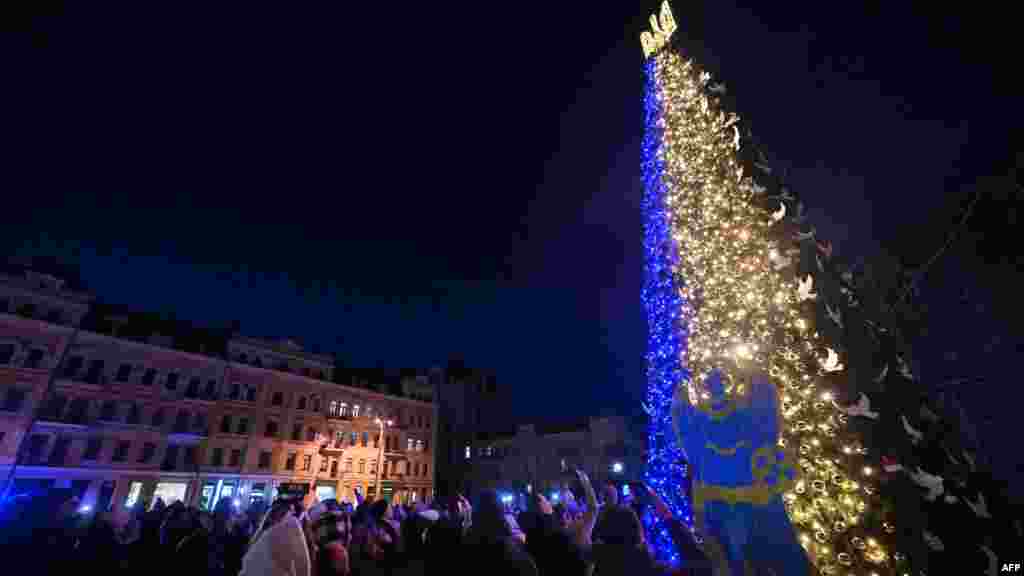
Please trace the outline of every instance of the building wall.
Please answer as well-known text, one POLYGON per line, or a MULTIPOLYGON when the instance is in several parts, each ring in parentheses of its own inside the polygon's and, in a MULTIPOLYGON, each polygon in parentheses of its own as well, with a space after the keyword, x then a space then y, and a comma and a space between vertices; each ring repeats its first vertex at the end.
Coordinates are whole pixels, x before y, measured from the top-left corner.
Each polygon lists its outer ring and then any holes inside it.
POLYGON ((299 369, 283 372, 80 330, 61 367, 56 364, 74 329, 0 312, 0 353, 6 342, 17 351, 0 364, 0 472, 6 477, 33 410, 39 406, 52 370, 55 377, 53 394, 43 406, 29 439, 27 458, 17 470, 17 490, 51 486, 74 488, 83 494, 86 505, 122 504, 131 492, 146 500, 157 491, 183 486, 189 503, 200 504, 204 492, 228 486, 245 501, 260 486, 266 499, 272 498, 281 482, 296 482, 332 487, 339 499, 350 498, 356 486, 368 494, 377 484, 373 464, 381 458, 379 416, 395 423, 384 431, 382 483, 397 501, 428 498, 433 494, 432 429, 437 421, 431 404, 343 386, 304 375, 312 372, 299 369), (23 400, 11 410, 2 410, 11 390, 12 404, 25 391, 23 400), (325 451, 315 435, 332 440, 325 451), (32 357, 33 368, 26 366, 32 350, 45 351, 32 357))
POLYGON ((640 479, 643 463, 643 442, 626 419, 617 417, 589 419, 588 425, 577 430, 554 433, 539 433, 533 425, 520 426, 515 435, 477 442, 472 449, 470 479, 475 491, 486 489, 523 492, 528 484, 533 490, 548 491, 566 487, 567 475, 563 473, 562 462, 569 469, 578 467, 586 473, 596 487, 608 481, 618 482, 640 479), (622 473, 615 473, 612 468, 615 463, 622 463, 622 473))

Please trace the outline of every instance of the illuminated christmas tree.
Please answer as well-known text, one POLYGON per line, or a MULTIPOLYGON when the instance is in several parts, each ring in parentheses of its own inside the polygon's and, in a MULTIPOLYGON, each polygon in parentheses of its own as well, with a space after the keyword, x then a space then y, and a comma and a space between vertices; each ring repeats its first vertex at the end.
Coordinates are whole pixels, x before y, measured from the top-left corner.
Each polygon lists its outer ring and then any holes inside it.
MULTIPOLYGON (((643 290, 649 328, 646 410, 650 418, 647 481, 664 497, 677 516, 694 523, 683 488, 686 456, 673 430, 673 398, 717 421, 732 413, 750 396, 754 374, 768 379, 777 391, 780 438, 768 451, 739 443, 727 455, 745 459, 746 473, 762 484, 738 487, 713 486, 712 497, 741 503, 759 490, 781 497, 790 523, 812 564, 823 574, 900 574, 907 570, 904 558, 893 549, 894 528, 877 489, 878 472, 866 457, 868 452, 849 424, 851 410, 836 405, 834 379, 844 370, 841 346, 819 334, 820 310, 812 276, 798 276, 787 212, 797 209, 785 196, 768 194, 765 180, 771 169, 751 152, 737 115, 723 110, 720 97, 725 87, 713 82, 708 73, 673 50, 670 41, 676 25, 667 1, 642 37, 647 77, 645 100, 646 130, 643 152, 646 275, 643 290), (795 477, 764 480, 772 463, 784 461, 794 462, 795 477), (726 400, 716 397, 711 382, 722 382, 726 400)), ((664 527, 649 518, 649 537, 664 561, 678 562, 664 527)), ((797 232, 795 240, 813 240, 813 234, 797 232)))

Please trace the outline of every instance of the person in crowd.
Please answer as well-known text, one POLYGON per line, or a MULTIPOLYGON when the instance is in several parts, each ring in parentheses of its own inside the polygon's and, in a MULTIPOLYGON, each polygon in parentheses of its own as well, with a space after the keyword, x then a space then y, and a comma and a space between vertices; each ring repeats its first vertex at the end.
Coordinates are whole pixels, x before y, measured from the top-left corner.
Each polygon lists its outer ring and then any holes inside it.
POLYGON ((472 524, 465 538, 466 544, 473 548, 478 562, 484 562, 480 567, 485 571, 500 574, 531 576, 538 574, 537 566, 515 538, 507 522, 497 494, 493 491, 484 491, 480 496, 478 505, 473 511, 472 524))

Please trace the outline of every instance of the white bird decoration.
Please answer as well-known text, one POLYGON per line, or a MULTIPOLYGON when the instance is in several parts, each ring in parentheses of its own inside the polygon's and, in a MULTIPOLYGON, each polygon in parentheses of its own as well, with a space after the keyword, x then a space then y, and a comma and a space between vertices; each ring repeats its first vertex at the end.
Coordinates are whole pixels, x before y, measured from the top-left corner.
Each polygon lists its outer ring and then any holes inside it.
POLYGON ((741 148, 741 137, 740 132, 736 126, 733 126, 734 133, 733 144, 736 151, 739 151, 741 148))
POLYGON ((936 498, 943 495, 944 491, 943 478, 940 476, 930 474, 918 467, 917 468, 917 473, 908 473, 912 480, 920 486, 928 490, 928 494, 925 495, 925 499, 929 501, 935 501, 936 498))
POLYGON ((754 166, 759 169, 765 173, 770 175, 772 172, 771 168, 766 164, 761 163, 757 162, 754 162, 754 166))
POLYGON ((838 308, 834 310, 829 306, 828 302, 825 302, 826 313, 829 317, 839 328, 843 328, 843 325, 841 316, 841 312, 838 308))
POLYGON ((912 427, 906 418, 905 415, 901 415, 901 419, 903 426, 905 430, 911 438, 913 444, 918 444, 923 437, 924 434, 912 427))
POLYGON ((779 209, 771 214, 773 222, 778 222, 782 220, 785 216, 786 212, 786 207, 784 203, 780 203, 779 209))
POLYGON ((645 403, 641 403, 642 407, 645 413, 649 415, 653 415, 651 410, 649 406, 645 403))
POLYGON ((956 459, 948 449, 944 446, 943 445, 943 450, 947 456, 947 459, 953 464, 958 466, 961 464, 959 460, 956 459))
POLYGON ((820 272, 824 272, 823 264, 822 262, 819 254, 815 254, 815 258, 817 267, 819 271, 820 272))
POLYGON ((902 357, 902 356, 897 355, 897 362, 899 366, 899 370, 902 376, 909 380, 914 380, 914 376, 909 367, 902 357))
POLYGON ((932 550, 937 551, 944 551, 944 546, 942 542, 938 537, 927 531, 923 531, 922 535, 924 540, 932 550))
POLYGON ((965 498, 965 502, 968 506, 975 514, 977 516, 981 518, 991 519, 992 517, 987 508, 986 502, 982 493, 979 491, 977 501, 973 501, 969 499, 965 498))
POLYGON ((767 191, 766 187, 762 186, 755 181, 753 183, 753 193, 759 196, 763 194, 767 191))
POLYGON ((876 383, 880 383, 886 378, 889 368, 888 363, 886 363, 882 370, 879 374, 873 381, 876 383))
POLYGON ((845 282, 849 284, 852 284, 853 280, 853 275, 851 271, 847 270, 841 273, 841 279, 845 282))
POLYGON ((980 549, 984 552, 988 560, 988 566, 986 572, 987 576, 998 576, 999 563, 996 555, 987 545, 979 545, 980 549))
POLYGON ((812 227, 808 232, 804 233, 798 231, 794 233, 794 238, 799 242, 807 240, 814 240, 816 232, 816 229, 812 227))
POLYGON ((885 334, 888 332, 888 329, 879 326, 873 322, 869 320, 865 320, 865 324, 866 324, 874 331, 878 333, 885 334))
POLYGON ((833 400, 832 402, 836 409, 849 416, 860 416, 872 419, 879 419, 879 413, 871 410, 870 399, 862 392, 857 403, 848 407, 843 407, 839 405, 833 400))
POLYGON ((949 504, 954 504, 959 501, 957 497, 955 495, 951 494, 946 494, 944 497, 945 502, 949 504))
POLYGON ((801 303, 806 300, 814 300, 817 295, 813 290, 813 278, 809 273, 804 280, 798 282, 798 299, 801 303))
POLYGON ((700 81, 702 85, 705 85, 710 81, 711 77, 710 73, 709 73, 705 71, 701 73, 700 77, 700 81))
POLYGON ((832 348, 826 348, 827 352, 826 359, 822 363, 822 368, 827 372, 835 372, 843 370, 844 365, 840 363, 838 354, 832 348))
POLYGON ((967 462, 971 472, 975 472, 975 462, 973 458, 968 451, 964 450, 963 453, 964 457, 967 462))
POLYGON ((714 94, 725 94, 727 90, 724 83, 717 83, 712 85, 708 89, 708 91, 714 94))

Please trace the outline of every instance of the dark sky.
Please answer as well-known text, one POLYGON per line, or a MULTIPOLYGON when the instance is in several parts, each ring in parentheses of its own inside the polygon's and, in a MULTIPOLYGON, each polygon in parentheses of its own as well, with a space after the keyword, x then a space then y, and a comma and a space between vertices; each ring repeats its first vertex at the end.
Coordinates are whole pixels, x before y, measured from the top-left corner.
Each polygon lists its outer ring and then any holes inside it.
MULTIPOLYGON (((656 3, 523 1, 503 3, 371 3, 321 12, 182 4, 158 8, 146 2, 98 6, 73 3, 34 23, 46 43, 5 68, 8 152, 1 239, 12 253, 57 252, 78 256, 89 287, 106 300, 148 309, 173 309, 181 317, 207 322, 240 319, 243 331, 256 336, 289 336, 341 355, 351 365, 425 366, 461 352, 470 364, 496 367, 502 385, 515 387, 513 412, 523 417, 633 411, 641 394, 645 328, 639 296, 642 267, 639 156, 643 62, 637 36, 656 3)), ((1008 153, 1011 130, 1019 125, 1020 93, 1013 88, 1008 15, 931 14, 937 5, 846 7, 817 3, 715 2, 675 2, 682 44, 727 83, 755 134, 809 205, 812 218, 844 257, 872 256, 914 226, 930 222, 934 211, 1008 153)))

